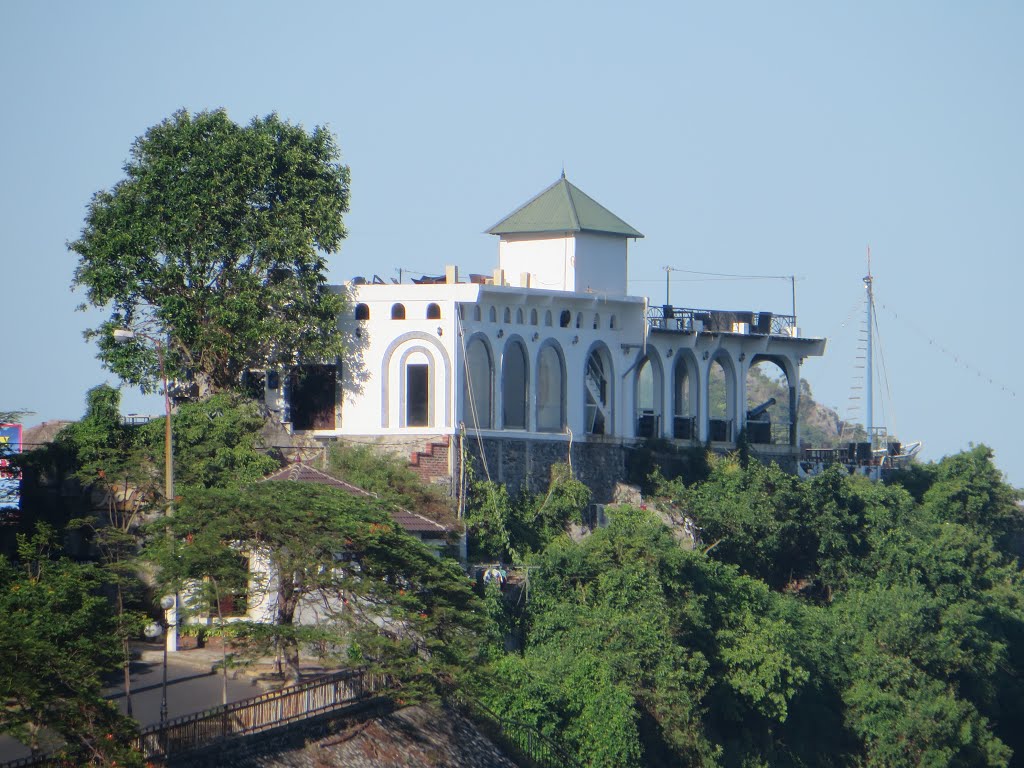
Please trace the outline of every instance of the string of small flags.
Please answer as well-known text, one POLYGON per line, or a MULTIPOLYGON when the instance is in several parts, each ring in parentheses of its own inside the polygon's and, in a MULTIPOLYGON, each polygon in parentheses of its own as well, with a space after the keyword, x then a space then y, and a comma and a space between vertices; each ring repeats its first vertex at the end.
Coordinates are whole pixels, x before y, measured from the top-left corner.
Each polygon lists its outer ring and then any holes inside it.
POLYGON ((939 341, 930 336, 911 321, 900 317, 898 313, 888 307, 883 303, 878 301, 876 296, 876 304, 882 307, 895 319, 903 322, 910 327, 924 339, 928 341, 929 345, 936 348, 950 358, 959 366, 974 373, 978 378, 1016 398, 1018 396, 1015 390, 988 376, 982 371, 961 358, 959 354, 949 349, 939 341))

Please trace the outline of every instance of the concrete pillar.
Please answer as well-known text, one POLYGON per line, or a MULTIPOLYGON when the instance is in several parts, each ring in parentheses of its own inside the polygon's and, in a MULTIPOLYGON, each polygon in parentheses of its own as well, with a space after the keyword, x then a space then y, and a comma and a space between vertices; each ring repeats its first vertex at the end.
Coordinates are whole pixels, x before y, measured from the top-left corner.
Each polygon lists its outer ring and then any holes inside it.
POLYGON ((733 365, 736 384, 734 390, 734 416, 733 441, 737 440, 740 432, 746 428, 746 419, 747 389, 746 385, 747 373, 749 368, 747 360, 732 359, 730 354, 733 365))
POLYGON ((700 442, 706 443, 709 435, 709 395, 710 359, 704 361, 703 352, 698 358, 696 369, 696 379, 695 383, 699 391, 697 414, 697 435, 700 442))

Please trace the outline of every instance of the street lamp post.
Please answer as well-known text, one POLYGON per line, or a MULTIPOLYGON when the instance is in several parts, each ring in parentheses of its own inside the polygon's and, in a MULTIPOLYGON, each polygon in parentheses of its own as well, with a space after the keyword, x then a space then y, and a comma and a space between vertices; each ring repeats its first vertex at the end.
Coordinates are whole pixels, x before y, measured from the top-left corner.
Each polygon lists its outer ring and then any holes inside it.
MULTIPOLYGON (((166 725, 168 718, 167 689, 168 659, 168 642, 163 643, 161 699, 159 714, 159 724, 161 748, 166 755, 166 725)), ((176 604, 176 595, 166 595, 160 600, 160 605, 164 612, 163 624, 152 622, 143 629, 147 638, 154 639, 158 638, 163 634, 166 626, 168 633, 168 640, 172 629, 176 632, 176 623, 168 621, 167 615, 176 604)))
MULTIPOLYGON (((165 366, 165 343, 161 338, 131 329, 120 328, 114 330, 112 335, 115 343, 125 343, 137 338, 143 338, 152 343, 157 354, 159 369, 163 390, 165 413, 164 489, 168 516, 173 515, 174 490, 172 423, 172 406, 165 366)), ((174 596, 175 620, 168 624, 168 632, 165 641, 165 651, 177 652, 177 618, 176 614, 177 600, 174 596)), ((171 610, 168 606, 164 610, 171 610)))

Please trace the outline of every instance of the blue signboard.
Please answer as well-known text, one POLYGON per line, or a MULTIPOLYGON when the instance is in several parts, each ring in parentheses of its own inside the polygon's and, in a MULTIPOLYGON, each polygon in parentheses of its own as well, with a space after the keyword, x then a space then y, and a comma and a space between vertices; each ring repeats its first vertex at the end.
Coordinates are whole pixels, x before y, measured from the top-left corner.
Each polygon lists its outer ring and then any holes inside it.
POLYGON ((20 472, 12 466, 11 455, 22 451, 22 424, 0 424, 0 524, 13 521, 17 516, 20 506, 20 472))

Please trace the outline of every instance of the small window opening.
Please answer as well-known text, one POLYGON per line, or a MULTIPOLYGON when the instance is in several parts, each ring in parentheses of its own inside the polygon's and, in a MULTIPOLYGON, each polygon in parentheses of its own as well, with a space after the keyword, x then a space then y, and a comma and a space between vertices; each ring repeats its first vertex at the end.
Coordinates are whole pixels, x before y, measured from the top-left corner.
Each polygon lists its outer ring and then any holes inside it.
POLYGON ((355 312, 355 319, 361 321, 370 320, 370 310, 368 305, 364 303, 360 303, 356 305, 355 312))
POLYGON ((565 328, 569 327, 571 320, 571 312, 568 310, 563 310, 560 315, 560 327, 565 328))
POLYGON ((425 364, 408 364, 406 371, 407 378, 406 385, 406 426, 428 426, 429 402, 429 366, 425 364))
POLYGON ((431 303, 427 306, 426 315, 426 319, 441 319, 441 311, 440 306, 436 303, 431 303))
POLYGON ((391 311, 391 318, 394 320, 402 320, 406 319, 406 311, 404 305, 399 303, 397 303, 392 306, 391 311))

